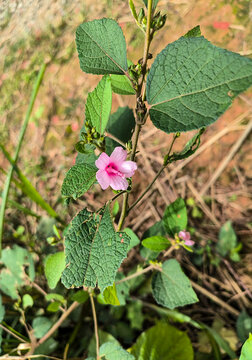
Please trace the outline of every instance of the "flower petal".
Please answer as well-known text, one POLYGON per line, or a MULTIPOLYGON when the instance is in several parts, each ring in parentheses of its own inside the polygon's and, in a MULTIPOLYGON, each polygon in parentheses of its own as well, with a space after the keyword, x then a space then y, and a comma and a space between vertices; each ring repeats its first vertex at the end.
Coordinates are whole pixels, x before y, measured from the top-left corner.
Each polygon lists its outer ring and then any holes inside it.
POLYGON ((190 233, 185 231, 185 230, 181 231, 180 231, 178 235, 179 237, 180 238, 185 241, 190 241, 190 233))
POLYGON ((128 183, 126 179, 121 177, 122 176, 116 175, 110 177, 110 186, 115 190, 126 190, 128 187, 128 183))
POLYGON ((101 170, 104 170, 109 163, 110 162, 110 158, 104 151, 95 162, 96 167, 101 170))
POLYGON ((110 178, 110 177, 105 170, 98 170, 96 174, 96 178, 98 182, 103 190, 107 189, 110 184, 111 179, 110 178))
POLYGON ((116 147, 113 151, 111 155, 110 156, 110 160, 112 161, 119 167, 120 164, 126 160, 127 156, 127 151, 125 150, 121 147, 116 147))
POLYGON ((131 161, 125 161, 119 166, 118 170, 124 174, 128 178, 133 176, 135 171, 137 170, 137 164, 135 162, 131 161))
POLYGON ((192 246, 196 243, 194 241, 190 240, 186 240, 184 244, 188 246, 192 246))

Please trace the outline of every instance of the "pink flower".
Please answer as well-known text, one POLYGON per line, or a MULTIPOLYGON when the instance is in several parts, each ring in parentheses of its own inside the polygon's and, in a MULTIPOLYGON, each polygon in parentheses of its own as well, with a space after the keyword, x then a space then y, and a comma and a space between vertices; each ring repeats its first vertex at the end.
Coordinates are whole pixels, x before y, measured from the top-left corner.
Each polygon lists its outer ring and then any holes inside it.
POLYGON ((190 235, 190 233, 185 231, 185 230, 181 231, 180 231, 178 235, 180 239, 184 240, 184 244, 188 246, 190 246, 194 245, 195 242, 191 240, 190 235))
POLYGON ((127 151, 120 147, 116 147, 110 156, 109 156, 104 152, 100 155, 98 159, 95 163, 96 167, 99 169, 96 174, 96 178, 100 185, 103 190, 107 189, 110 185, 114 190, 126 190, 128 187, 128 183, 126 179, 132 177, 134 173, 137 168, 137 164, 132 161, 126 161, 127 155, 127 151))

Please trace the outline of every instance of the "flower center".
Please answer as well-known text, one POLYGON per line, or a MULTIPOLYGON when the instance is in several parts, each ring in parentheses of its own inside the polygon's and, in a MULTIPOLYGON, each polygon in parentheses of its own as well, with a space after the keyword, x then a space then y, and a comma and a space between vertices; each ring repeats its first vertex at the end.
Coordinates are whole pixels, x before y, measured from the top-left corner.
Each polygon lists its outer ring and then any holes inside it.
POLYGON ((106 167, 105 170, 109 176, 118 175, 122 177, 124 177, 124 176, 121 172, 117 170, 117 166, 113 163, 109 163, 106 167))

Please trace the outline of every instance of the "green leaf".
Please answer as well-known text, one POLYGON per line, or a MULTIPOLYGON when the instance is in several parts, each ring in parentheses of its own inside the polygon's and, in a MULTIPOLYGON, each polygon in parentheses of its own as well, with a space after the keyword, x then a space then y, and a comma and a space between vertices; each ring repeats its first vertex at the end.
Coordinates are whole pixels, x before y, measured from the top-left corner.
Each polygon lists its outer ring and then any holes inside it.
POLYGON ((230 251, 236 247, 237 243, 237 239, 236 234, 232 226, 232 225, 231 221, 227 221, 221 228, 219 234, 219 239, 216 248, 219 254, 223 256, 226 256, 230 251))
POLYGON ((124 232, 129 236, 130 240, 129 247, 128 246, 128 251, 132 249, 133 247, 137 246, 140 242, 140 241, 137 235, 129 228, 124 228, 123 231, 124 232))
MULTIPOLYGON (((37 347, 36 348, 34 352, 34 355, 38 354, 49 355, 53 353, 56 349, 58 345, 58 342, 51 337, 46 341, 37 347)), ((45 358, 39 357, 37 359, 43 359, 45 358)))
POLYGON ((54 293, 50 293, 46 295, 45 298, 47 301, 56 300, 62 303, 62 304, 66 303, 66 301, 64 297, 60 294, 54 293))
POLYGON ((48 285, 50 289, 54 289, 60 279, 62 273, 65 267, 65 256, 64 252, 59 252, 57 253, 48 255, 45 262, 45 275, 47 279, 48 285))
POLYGON ((119 202, 116 200, 114 203, 112 210, 112 216, 115 217, 118 213, 120 209, 119 202))
POLYGON ((95 20, 81 24, 77 29, 76 34, 76 42, 78 54, 79 56, 80 66, 83 71, 87 73, 100 74, 124 74, 127 70, 127 59, 125 38, 121 29, 117 22, 111 19, 103 18, 104 19, 95 20))
POLYGON ((250 334, 249 337, 243 345, 242 348, 241 355, 239 359, 240 360, 251 360, 252 358, 252 334, 250 334))
MULTIPOLYGON (((98 332, 99 337, 99 341, 100 345, 101 345, 108 342, 112 342, 116 344, 118 346, 120 346, 120 343, 110 334, 106 332, 99 329, 98 332)), ((96 360, 96 343, 95 334, 92 338, 88 347, 88 356, 91 357, 95 357, 96 360)))
POLYGON ((239 315, 236 324, 237 333, 239 337, 239 339, 243 342, 245 342, 249 335, 249 333, 252 333, 252 319, 244 309, 239 315))
POLYGON ((139 330, 142 330, 142 326, 144 321, 144 317, 142 311, 142 309, 143 305, 141 301, 135 300, 137 301, 131 302, 131 303, 127 305, 127 318, 129 319, 131 326, 131 328, 139 330))
POLYGON ((34 331, 34 336, 38 339, 42 338, 48 331, 51 327, 52 325, 52 321, 45 317, 36 317, 32 322, 32 327, 34 331))
POLYGON ((205 128, 201 128, 199 132, 192 137, 186 144, 184 148, 181 152, 177 153, 175 152, 167 158, 167 160, 166 164, 174 162, 178 160, 184 159, 189 157, 195 153, 198 148, 200 144, 200 138, 202 134, 205 130, 205 128))
POLYGON ((170 246, 170 242, 167 238, 160 236, 153 236, 148 238, 147 238, 142 241, 142 245, 147 248, 153 251, 159 251, 159 252, 166 249, 170 246))
POLYGON ((169 205, 167 207, 164 213, 163 220, 164 225, 167 232, 170 236, 173 236, 180 231, 185 230, 187 226, 187 212, 185 203, 183 199, 179 197, 176 201, 169 205))
POLYGON ((126 233, 116 233, 114 229, 109 211, 109 207, 107 206, 102 217, 100 218, 94 214, 84 209, 73 219, 71 223, 65 238, 66 265, 67 266, 62 275, 62 281, 66 288, 85 286, 94 288, 97 284, 102 293, 107 286, 113 285, 115 278, 116 272, 122 261, 126 256, 128 247, 130 240, 126 233), (124 240, 122 243, 119 234, 122 234, 124 240))
POLYGON ((77 164, 72 167, 67 173, 64 179, 61 191, 62 197, 71 197, 74 199, 76 199, 84 194, 93 185, 96 180, 96 175, 97 169, 95 166, 88 164, 77 164))
POLYGON ((198 301, 197 296, 194 291, 187 276, 183 272, 179 263, 174 259, 170 259, 172 260, 165 261, 162 266, 162 271, 155 274, 152 281, 152 289, 153 295, 157 303, 170 309, 173 309, 179 306, 182 306, 194 303, 198 301))
MULTIPOLYGON (((115 113, 110 116, 107 128, 108 133, 114 136, 122 142, 127 143, 131 139, 133 130, 135 126, 135 120, 133 110, 126 106, 127 107, 119 107, 115 113)), ((106 148, 106 152, 110 155, 114 149, 114 148, 120 144, 108 137, 106 137, 105 140, 106 148)))
POLYGON ((106 360, 134 360, 135 358, 134 356, 130 354, 119 345, 118 345, 113 342, 106 342, 108 343, 104 343, 100 348, 100 357, 105 357, 106 360))
POLYGON ((95 155, 94 151, 96 148, 95 146, 90 144, 86 144, 85 147, 85 153, 78 153, 77 155, 75 164, 77 165, 80 164, 89 164, 95 166, 95 161, 99 158, 95 155))
POLYGON ((117 291, 116 289, 115 282, 112 286, 109 286, 104 290, 103 294, 99 294, 100 299, 104 304, 108 304, 116 306, 121 305, 117 295, 117 291))
POLYGON ((126 95, 135 95, 136 92, 135 91, 130 81, 127 76, 117 75, 111 75, 111 81, 112 91, 117 94, 126 95))
POLYGON ((22 299, 23 308, 26 309, 28 307, 32 307, 34 303, 33 299, 29 294, 25 294, 22 299))
POLYGON ((96 130, 99 134, 103 134, 106 128, 111 110, 112 101, 112 97, 111 80, 109 76, 103 76, 103 77, 94 90, 88 94, 85 110, 86 121, 92 125, 96 130))
POLYGON ((46 310, 49 312, 57 312, 59 309, 61 305, 60 302, 56 301, 54 302, 53 302, 48 305, 46 310))
POLYGON ((200 37, 201 36, 201 32, 200 27, 198 24, 197 26, 188 31, 184 36, 186 38, 196 37, 200 37))
POLYGON ((73 295, 71 298, 73 301, 77 301, 77 302, 82 304, 86 302, 89 297, 89 296, 88 292, 83 290, 80 290, 78 291, 74 294, 73 295))
POLYGON ((131 353, 134 355, 137 360, 193 360, 194 357, 193 350, 190 339, 185 332, 183 332, 168 324, 163 322, 158 322, 156 325, 144 332, 139 336, 136 342, 131 349, 131 353))
POLYGON ((252 60, 241 56, 240 55, 217 47, 201 36, 188 38, 182 37, 178 40, 168 45, 156 58, 152 66, 147 79, 147 100, 150 105, 150 117, 154 125, 167 133, 183 131, 187 131, 204 127, 216 121, 221 114, 232 104, 232 99, 245 90, 252 84, 252 60))
MULTIPOLYGON (((163 221, 162 220, 156 223, 148 229, 147 229, 143 235, 142 240, 143 240, 149 237, 156 236, 164 236, 167 234, 164 225, 163 221)), ((159 255, 159 251, 153 251, 144 247, 141 247, 140 252, 140 254, 144 259, 149 260, 154 260, 159 255)))
POLYGON ((25 268, 28 264, 28 273, 31 280, 33 281, 35 276, 34 263, 31 254, 27 250, 20 247, 15 244, 11 250, 11 248, 7 248, 3 250, 2 254, 1 263, 7 268, 3 268, 0 272, 0 288, 5 294, 9 296, 13 299, 18 299, 18 293, 17 289, 25 285, 25 279, 26 277, 25 268))

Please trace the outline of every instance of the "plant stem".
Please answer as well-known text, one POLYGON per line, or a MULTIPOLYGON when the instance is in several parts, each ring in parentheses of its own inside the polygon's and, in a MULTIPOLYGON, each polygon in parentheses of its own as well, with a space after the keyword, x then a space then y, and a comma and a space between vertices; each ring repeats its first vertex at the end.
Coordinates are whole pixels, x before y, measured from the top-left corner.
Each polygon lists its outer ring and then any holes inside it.
POLYGON ((151 265, 146 268, 142 270, 138 271, 133 274, 126 277, 120 280, 115 283, 116 285, 127 281, 139 276, 152 270, 155 268, 154 265, 151 265))
POLYGON ((150 45, 152 38, 150 34, 151 30, 152 11, 152 0, 148 0, 148 4, 147 23, 146 32, 145 43, 143 60, 142 69, 142 78, 140 87, 142 91, 142 88, 145 76, 147 67, 148 56, 150 45))
POLYGON ((79 305, 79 303, 75 301, 71 305, 61 316, 48 332, 39 340, 36 346, 36 347, 42 344, 48 339, 49 339, 54 332, 58 329, 65 319, 69 316, 72 311, 76 309, 79 305))
POLYGON ((99 341, 98 326, 96 312, 93 296, 93 295, 90 291, 89 296, 90 294, 90 300, 92 309, 94 325, 95 334, 96 342, 96 350, 97 360, 99 359, 99 341))
POLYGON ((26 343, 26 341, 22 338, 17 335, 1 324, 0 323, 0 328, 1 328, 8 333, 17 339, 24 343, 26 343))
POLYGON ((128 213, 139 203, 146 194, 151 188, 152 186, 163 171, 164 170, 166 166, 163 165, 158 172, 151 182, 147 187, 145 190, 139 197, 128 209, 128 213))
MULTIPOLYGON (((30 100, 30 101, 26 114, 25 119, 20 132, 19 137, 19 138, 14 157, 14 163, 16 164, 19 154, 23 140, 27 127, 37 95, 43 78, 46 67, 46 64, 43 64, 38 74, 33 90, 30 100)), ((5 209, 7 201, 10 185, 14 169, 14 166, 11 166, 6 179, 5 184, 2 195, 2 200, 0 212, 0 257, 1 255, 1 251, 3 231, 4 217, 5 209)))

